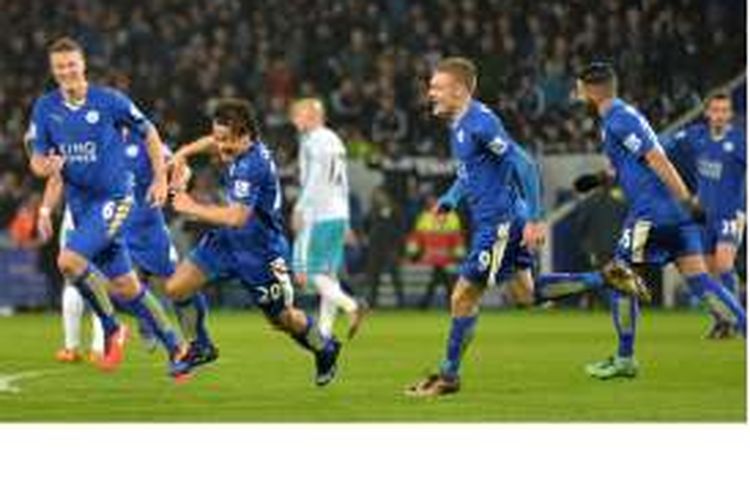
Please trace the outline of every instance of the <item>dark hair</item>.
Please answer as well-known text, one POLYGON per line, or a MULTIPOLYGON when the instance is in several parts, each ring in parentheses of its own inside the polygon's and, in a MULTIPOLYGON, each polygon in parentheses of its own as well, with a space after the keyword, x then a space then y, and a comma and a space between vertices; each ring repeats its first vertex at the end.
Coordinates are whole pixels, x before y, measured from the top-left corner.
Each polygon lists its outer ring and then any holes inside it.
POLYGON ((49 54, 63 52, 78 52, 83 55, 84 51, 81 45, 77 41, 70 37, 65 36, 56 39, 49 45, 47 50, 49 54))
POLYGON ((616 75, 613 67, 609 62, 603 61, 596 61, 590 63, 578 73, 578 78, 585 84, 591 84, 595 85, 606 84, 613 84, 616 80, 616 75))
POLYGON ((728 92, 721 90, 716 90, 718 91, 711 92, 706 99, 706 103, 709 103, 715 100, 727 100, 732 101, 730 94, 728 92))
POLYGON ((476 87, 477 77, 477 69, 474 63, 469 59, 462 57, 448 57, 438 62, 435 68, 435 72, 442 72, 449 73, 460 81, 469 91, 473 93, 476 87))
POLYGON ((257 138, 259 131, 256 116, 251 103, 247 100, 235 98, 221 98, 216 101, 215 107, 212 118, 214 122, 220 125, 228 126, 234 134, 243 135, 248 134, 252 140, 257 138))

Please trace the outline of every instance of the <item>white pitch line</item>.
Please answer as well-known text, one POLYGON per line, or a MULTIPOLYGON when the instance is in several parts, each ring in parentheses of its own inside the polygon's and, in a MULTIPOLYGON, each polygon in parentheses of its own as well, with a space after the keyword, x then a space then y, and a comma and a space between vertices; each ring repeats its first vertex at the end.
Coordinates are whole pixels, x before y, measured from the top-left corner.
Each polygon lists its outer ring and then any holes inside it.
POLYGON ((16 394, 21 392, 20 388, 15 382, 25 379, 35 378, 40 376, 62 371, 63 370, 38 370, 36 371, 28 371, 12 373, 8 374, 0 373, 0 393, 9 393, 16 394))

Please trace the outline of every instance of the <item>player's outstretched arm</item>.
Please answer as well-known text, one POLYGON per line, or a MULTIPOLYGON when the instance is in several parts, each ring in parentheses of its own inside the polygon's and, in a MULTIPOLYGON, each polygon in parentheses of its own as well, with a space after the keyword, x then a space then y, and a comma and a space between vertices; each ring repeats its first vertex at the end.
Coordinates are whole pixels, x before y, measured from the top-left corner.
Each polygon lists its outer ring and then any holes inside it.
POLYGON ((181 146, 174 154, 171 159, 170 187, 177 190, 181 190, 185 188, 190 177, 190 171, 188 163, 189 158, 197 155, 210 153, 215 150, 215 144, 211 135, 206 135, 190 143, 181 146))
POLYGON ((172 200, 172 206, 176 211, 210 224, 233 227, 242 227, 247 223, 252 214, 251 208, 245 205, 237 203, 232 203, 227 205, 205 204, 201 204, 197 202, 188 194, 184 192, 176 192, 172 200))

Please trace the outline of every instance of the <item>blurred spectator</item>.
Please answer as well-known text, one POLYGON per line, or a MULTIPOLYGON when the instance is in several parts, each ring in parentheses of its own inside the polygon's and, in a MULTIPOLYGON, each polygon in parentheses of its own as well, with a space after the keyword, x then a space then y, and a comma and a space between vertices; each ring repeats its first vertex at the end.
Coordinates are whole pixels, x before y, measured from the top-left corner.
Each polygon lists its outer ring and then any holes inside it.
POLYGON ((383 187, 378 187, 373 192, 369 214, 366 220, 367 240, 368 244, 367 263, 368 302, 373 307, 377 307, 379 296, 380 278, 383 273, 389 273, 396 295, 396 302, 398 307, 403 307, 404 303, 403 285, 401 276, 400 261, 403 242, 403 229, 401 225, 401 214, 383 187))
POLYGON ((443 285, 446 296, 450 296, 451 291, 456 278, 457 265, 465 254, 464 239, 461 224, 458 214, 453 211, 441 216, 433 212, 438 199, 433 195, 429 195, 427 199, 423 210, 419 215, 413 230, 408 239, 407 252, 410 257, 417 262, 431 267, 431 276, 424 295, 419 302, 420 308, 427 308, 432 305, 434 293, 437 287, 443 285))
POLYGON ((32 248, 37 247, 41 243, 37 233, 37 226, 36 224, 39 208, 41 204, 41 195, 38 193, 33 193, 25 200, 20 205, 8 228, 8 233, 13 244, 18 247, 25 248, 32 248))

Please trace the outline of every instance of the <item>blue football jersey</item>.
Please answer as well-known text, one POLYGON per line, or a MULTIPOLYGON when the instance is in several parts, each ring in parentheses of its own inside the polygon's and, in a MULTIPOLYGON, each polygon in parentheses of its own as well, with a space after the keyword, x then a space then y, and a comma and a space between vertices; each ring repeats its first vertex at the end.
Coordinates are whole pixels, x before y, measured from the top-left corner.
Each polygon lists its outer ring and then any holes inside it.
POLYGON ((270 152, 262 142, 255 142, 249 149, 223 170, 221 180, 226 200, 231 203, 238 203, 248 206, 252 211, 251 217, 242 228, 223 228, 219 230, 233 252, 240 254, 248 253, 271 258, 287 255, 288 247, 283 231, 283 221, 281 213, 282 203, 282 193, 275 163, 270 152))
POLYGON ((88 89, 85 101, 81 105, 74 106, 66 102, 58 89, 41 96, 34 104, 27 139, 32 151, 39 154, 58 153, 66 159, 61 174, 65 183, 67 200, 73 206, 85 200, 122 197, 130 193, 132 186, 132 174, 125 164, 122 129, 126 128, 143 136, 151 125, 147 118, 129 98, 115 89, 92 85, 88 89))
MULTIPOLYGON (((458 175, 464 190, 464 197, 468 204, 474 224, 495 224, 499 219, 512 217, 515 212, 518 197, 517 172, 519 164, 528 162, 528 158, 518 144, 510 138, 497 115, 482 103, 474 100, 464 114, 451 124, 450 141, 452 154, 458 163, 458 175)), ((532 207, 532 211, 536 212, 537 208, 536 200, 526 200, 532 207)))
MULTIPOLYGON (((150 187, 153 181, 153 170, 146 143, 143 136, 128 134, 125 139, 124 152, 125 156, 126 166, 132 172, 133 176, 134 193, 137 205, 148 204, 146 198, 150 187)), ((163 155, 166 161, 172 154, 171 150, 164 144, 163 155)))
POLYGON ((706 122, 700 122, 682 129, 669 139, 666 146, 669 156, 685 170, 691 172, 695 180, 695 187, 702 205, 706 210, 709 219, 716 220, 734 218, 737 212, 745 210, 746 141, 744 131, 739 127, 730 125, 721 137, 713 137, 706 122))
POLYGON ((677 224, 688 221, 689 217, 663 182, 647 163, 645 156, 652 148, 662 148, 656 135, 647 120, 632 106, 619 99, 614 99, 613 103, 602 119, 603 149, 615 170, 617 181, 622 188, 629 203, 629 218, 648 220, 656 224, 677 224))

